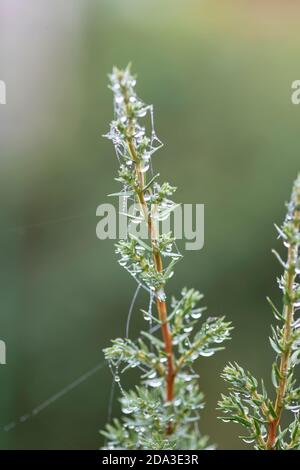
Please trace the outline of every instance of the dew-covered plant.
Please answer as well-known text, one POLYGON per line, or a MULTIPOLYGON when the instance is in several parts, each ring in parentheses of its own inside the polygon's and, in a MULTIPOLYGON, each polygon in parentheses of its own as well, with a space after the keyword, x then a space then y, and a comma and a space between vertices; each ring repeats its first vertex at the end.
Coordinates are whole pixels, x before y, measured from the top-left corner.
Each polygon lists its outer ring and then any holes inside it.
POLYGON ((117 181, 122 184, 122 190, 115 195, 124 198, 124 212, 127 220, 128 238, 119 241, 116 246, 119 262, 149 294, 149 307, 142 311, 148 326, 136 340, 118 338, 112 341, 112 345, 103 351, 121 392, 122 418, 108 424, 102 433, 106 439, 105 449, 204 449, 207 445, 207 437, 201 434, 198 427, 199 411, 204 407, 203 396, 198 387, 198 376, 192 367, 199 356, 210 356, 222 348, 220 344, 229 338, 231 326, 221 318, 209 317, 199 327, 198 322, 205 308, 197 305, 203 296, 196 290, 184 288, 179 299, 172 298, 167 309, 166 284, 173 274, 175 265, 181 257, 171 232, 160 231, 160 223, 171 215, 177 205, 170 199, 176 188, 165 182, 159 183, 159 175, 152 172, 152 156, 162 145, 154 130, 152 106, 147 105, 139 99, 135 91, 136 80, 128 67, 124 70, 114 69, 110 77, 110 86, 114 95, 114 117, 107 137, 113 142, 119 164, 117 181), (141 383, 130 391, 125 391, 121 385, 120 374, 131 368, 139 369, 141 383), (148 235, 147 243, 136 235, 136 227, 144 221, 148 235), (126 209, 128 201, 133 201, 138 208, 131 214, 126 209), (156 304, 157 313, 152 313, 152 304, 156 304), (154 334, 160 330, 161 335, 154 334))
POLYGON ((283 261, 277 252, 273 252, 285 271, 277 281, 283 294, 282 307, 279 311, 269 298, 267 299, 277 322, 276 326, 272 326, 271 346, 277 355, 272 367, 272 380, 275 391, 274 399, 269 398, 263 381, 259 384, 255 378, 236 363, 227 365, 222 373, 223 377, 229 385, 230 392, 228 396, 223 395, 219 405, 224 414, 222 418, 225 422, 231 421, 241 424, 246 430, 248 435, 240 437, 246 442, 253 443, 255 448, 261 450, 300 450, 300 425, 299 421, 300 401, 300 388, 295 379, 295 366, 299 364, 300 348, 300 319, 298 315, 300 304, 300 287, 299 283, 300 265, 299 249, 300 239, 300 175, 294 184, 290 202, 287 206, 288 210, 286 218, 281 228, 276 226, 278 234, 287 250, 286 261, 283 261))

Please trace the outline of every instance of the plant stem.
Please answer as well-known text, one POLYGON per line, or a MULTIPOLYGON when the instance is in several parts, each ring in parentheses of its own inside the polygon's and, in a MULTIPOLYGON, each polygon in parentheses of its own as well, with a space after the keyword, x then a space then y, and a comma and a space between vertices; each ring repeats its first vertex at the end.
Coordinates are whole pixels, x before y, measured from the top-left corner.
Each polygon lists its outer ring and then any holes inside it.
MULTIPOLYGON (((288 250, 287 269, 285 273, 286 279, 286 304, 284 308, 284 316, 285 320, 284 329, 284 349, 281 356, 279 369, 280 377, 276 393, 275 407, 274 408, 277 417, 270 419, 269 423, 267 440, 266 445, 266 450, 275 450, 277 431, 280 421, 283 408, 287 384, 289 364, 291 353, 291 342, 292 326, 294 318, 294 285, 296 277, 296 261, 298 256, 299 244, 300 243, 296 242, 289 245, 288 250)), ((293 226, 295 231, 299 231, 300 223, 300 215, 299 204, 300 196, 299 191, 295 194, 296 202, 296 207, 293 213, 293 226)))
MULTIPOLYGON (((130 106, 128 94, 126 89, 123 89, 124 101, 129 123, 128 125, 126 141, 128 146, 129 153, 135 165, 135 169, 139 187, 136 192, 140 207, 148 227, 149 236, 151 237, 151 241, 153 256, 155 267, 158 273, 163 272, 163 265, 158 246, 158 234, 156 225, 153 221, 152 215, 145 200, 144 191, 145 183, 140 161, 135 145, 133 137, 134 133, 134 123, 130 116, 130 106)), ((169 327, 167 319, 167 309, 166 302, 160 299, 158 295, 156 295, 156 304, 158 313, 158 317, 161 322, 162 335, 164 343, 164 348, 167 355, 166 388, 166 401, 172 401, 174 397, 174 386, 175 374, 173 348, 172 334, 169 327)), ((168 425, 167 433, 172 434, 172 427, 168 425)), ((160 293, 164 294, 164 290, 160 288, 160 293)))

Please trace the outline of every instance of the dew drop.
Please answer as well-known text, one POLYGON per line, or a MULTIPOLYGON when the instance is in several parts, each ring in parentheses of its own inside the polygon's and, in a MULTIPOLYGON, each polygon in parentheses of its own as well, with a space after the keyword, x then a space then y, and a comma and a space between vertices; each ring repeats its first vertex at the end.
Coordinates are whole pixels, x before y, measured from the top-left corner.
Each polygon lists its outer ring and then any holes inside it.
POLYGON ((293 413, 298 413, 300 409, 300 404, 290 404, 292 405, 287 405, 286 408, 290 410, 293 413))
POLYGON ((193 329, 193 327, 191 326, 189 327, 185 327, 184 330, 185 333, 190 333, 193 329))
POLYGON ((210 351, 209 350, 205 351, 201 351, 200 354, 201 356, 205 357, 209 357, 213 355, 214 353, 214 351, 210 351))
POLYGON ((121 104, 122 103, 124 99, 122 95, 120 94, 116 96, 115 99, 115 100, 117 104, 121 104))
POLYGON ((151 380, 146 383, 153 388, 157 388, 161 386, 161 380, 151 380))
POLYGON ((193 378, 194 377, 190 376, 186 375, 186 377, 185 375, 183 379, 184 381, 185 382, 191 382, 193 378))
POLYGON ((139 110, 137 114, 139 117, 143 117, 146 116, 147 112, 146 108, 142 108, 140 111, 139 110))
POLYGON ((213 341, 218 344, 223 342, 223 338, 217 338, 213 341))
POLYGON ((136 132, 135 137, 137 139, 141 139, 144 135, 144 131, 142 130, 138 130, 140 131, 136 132))
MULTIPOLYGON (((248 438, 243 438, 242 440, 246 443, 248 443, 249 444, 254 442, 254 439, 248 438)), ((227 420, 226 422, 228 422, 227 420)))
POLYGON ((195 319, 199 319, 201 316, 201 312, 196 311, 191 313, 191 317, 195 319))
POLYGON ((120 88, 120 84, 119 83, 115 83, 112 88, 114 92, 115 91, 118 91, 120 88))
POLYGON ((157 374, 155 371, 153 372, 151 374, 150 373, 148 377, 150 378, 148 379, 152 379, 156 378, 157 374))
POLYGON ((141 169, 141 172, 144 173, 149 169, 149 164, 144 165, 141 169))

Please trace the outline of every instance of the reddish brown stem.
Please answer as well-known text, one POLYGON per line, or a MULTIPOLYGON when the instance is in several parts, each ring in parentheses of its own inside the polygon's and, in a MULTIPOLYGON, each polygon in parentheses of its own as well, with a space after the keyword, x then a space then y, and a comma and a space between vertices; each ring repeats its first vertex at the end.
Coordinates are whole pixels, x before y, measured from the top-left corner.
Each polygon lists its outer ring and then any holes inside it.
MULTIPOLYGON (((166 391, 166 401, 172 401, 174 397, 174 386, 175 372, 173 354, 172 334, 167 321, 167 309, 166 302, 157 297, 156 302, 159 320, 161 321, 162 336, 164 343, 164 348, 167 355, 166 391)), ((148 231, 151 238, 153 253, 153 259, 157 272, 161 273, 163 270, 163 265, 160 253, 157 248, 157 234, 155 225, 150 214, 149 213, 147 205, 144 198, 144 194, 141 190, 138 195, 139 202, 146 221, 148 225, 148 231)), ((136 166, 136 172, 141 185, 144 186, 144 177, 141 171, 140 165, 137 161, 136 166)), ((131 142, 131 151, 134 149, 131 142)))
MULTIPOLYGON (((145 180, 141 165, 140 159, 135 146, 134 137, 135 125, 131 117, 131 112, 128 91, 123 87, 124 104, 128 118, 128 123, 126 139, 128 147, 129 154, 135 165, 136 174, 138 183, 138 188, 136 192, 143 216, 148 227, 148 232, 151 239, 151 242, 155 267, 158 273, 163 272, 163 265, 161 256, 158 247, 158 232, 155 224, 153 221, 151 210, 149 211, 144 195, 145 180)), ((167 356, 166 379, 166 401, 172 401, 174 397, 174 387, 175 373, 172 334, 167 321, 167 309, 166 302, 157 295, 156 298, 158 317, 161 323, 162 336, 164 344, 164 349, 167 356)), ((170 435, 173 431, 173 426, 169 424, 166 431, 170 435)), ((159 289, 160 293, 164 294, 163 289, 159 289)))
MULTIPOLYGON (((134 132, 134 127, 131 122, 128 129, 129 135, 127 138, 128 149, 131 157, 135 164, 137 180, 138 180, 139 187, 137 194, 140 206, 145 220, 148 226, 148 230, 151 241, 153 253, 153 258, 156 270, 160 273, 163 271, 163 263, 157 245, 158 235, 155 223, 153 223, 152 216, 145 201, 143 189, 145 185, 144 174, 142 171, 140 160, 136 150, 133 138, 131 136, 134 132)), ((166 401, 172 401, 174 397, 174 387, 175 373, 172 335, 167 320, 167 309, 166 302, 157 296, 156 302, 159 320, 161 321, 161 325, 162 335, 164 343, 164 347, 167 357, 166 384, 166 401)), ((127 109, 127 114, 129 114, 129 103, 128 98, 125 94, 125 105, 127 109)), ((168 435, 172 433, 172 427, 168 426, 167 431, 168 435)), ((163 293, 163 288, 159 291, 163 293)))
MULTIPOLYGON (((289 298, 289 304, 285 306, 284 313, 285 322, 284 329, 284 337, 285 349, 281 356, 279 370, 280 374, 280 378, 276 394, 276 399, 274 408, 277 416, 276 418, 271 418, 269 422, 266 446, 266 450, 274 450, 276 444, 277 432, 281 417, 284 404, 284 400, 286 392, 288 371, 291 349, 289 344, 292 331, 292 326, 294 315, 294 305, 292 300, 293 296, 293 288, 296 276, 294 261, 297 256, 298 250, 298 243, 289 246, 287 264, 288 268, 286 272, 287 280, 287 290, 289 298)), ((300 212, 297 207, 294 213, 294 225, 297 230, 299 230, 300 220, 300 212)))
POLYGON ((165 346, 165 351, 167 355, 168 359, 168 368, 166 382, 166 401, 172 401, 174 397, 174 385, 175 373, 173 359, 173 353, 172 336, 170 330, 166 321, 167 315, 166 306, 166 302, 162 302, 158 298, 156 302, 157 304, 157 308, 159 317, 162 323, 162 333, 165 346))

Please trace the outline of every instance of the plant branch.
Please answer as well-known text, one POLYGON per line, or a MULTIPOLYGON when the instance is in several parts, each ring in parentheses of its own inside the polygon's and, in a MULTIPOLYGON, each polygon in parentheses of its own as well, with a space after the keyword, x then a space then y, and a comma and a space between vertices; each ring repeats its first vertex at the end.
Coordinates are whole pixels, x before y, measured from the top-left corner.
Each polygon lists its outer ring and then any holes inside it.
MULTIPOLYGON (((276 418, 271 419, 269 423, 266 447, 269 450, 274 449, 276 443, 277 431, 280 421, 286 392, 290 359, 291 355, 291 344, 292 327, 295 309, 294 305, 295 301, 294 296, 294 285, 296 278, 296 271, 299 248, 299 239, 295 238, 288 243, 288 253, 286 269, 284 275, 285 283, 286 287, 284 312, 283 316, 285 320, 283 338, 283 349, 280 360, 279 373, 280 378, 276 392, 275 409, 276 418)), ((294 208, 292 216, 292 225, 295 233, 299 233, 300 221, 300 189, 296 186, 293 194, 294 200, 294 208)))
POLYGON ((121 211, 129 219, 126 223, 128 238, 116 243, 116 252, 119 256, 119 264, 134 277, 136 281, 150 293, 149 311, 142 309, 145 321, 155 321, 161 329, 162 340, 150 332, 142 331, 140 337, 133 343, 129 338, 113 340, 111 346, 104 349, 104 354, 121 389, 122 423, 118 420, 108 423, 103 434, 108 440, 107 445, 109 449, 205 449, 208 437, 202 435, 196 423, 199 419, 199 412, 204 407, 203 398, 197 383, 198 375, 191 369, 198 356, 211 356, 220 349, 220 343, 230 339, 230 324, 222 318, 209 317, 195 333, 194 328, 206 307, 194 308, 203 297, 197 290, 182 288, 180 300, 172 297, 169 306, 171 312, 168 316, 165 290, 166 284, 173 274, 173 267, 181 257, 171 231, 160 233, 159 221, 166 220, 177 206, 170 198, 176 189, 167 182, 158 183, 158 174, 153 177, 151 157, 162 145, 154 130, 152 106, 146 105, 137 95, 135 89, 136 81, 129 68, 118 70, 115 66, 109 80, 114 96, 114 117, 107 135, 114 145, 119 164, 117 181, 123 185, 122 191, 114 195, 134 201, 133 209, 139 214, 121 211), (128 392, 121 387, 118 369, 122 373, 132 368, 138 368, 141 373, 141 385, 128 392), (137 234, 130 223, 145 223, 145 227, 137 234), (150 134, 145 122, 139 118, 150 118, 150 134), (152 304, 155 299, 157 315, 152 316, 152 304), (144 236, 151 240, 148 244, 143 241, 144 236))
MULTIPOLYGON (((156 225, 153 221, 152 215, 148 208, 144 193, 145 183, 144 176, 141 165, 141 160, 139 157, 134 141, 133 137, 135 133, 135 128, 130 107, 129 97, 127 88, 122 83, 122 72, 120 72, 120 86, 123 93, 125 109, 128 119, 128 125, 125 139, 127 143, 129 153, 135 165, 135 169, 138 182, 138 186, 136 190, 137 197, 146 223, 148 226, 148 231, 151 239, 153 258, 156 269, 158 273, 163 273, 163 265, 162 260, 158 246, 158 235, 156 225)), ((173 351, 172 336, 167 319, 167 308, 165 300, 160 300, 159 296, 156 295, 156 303, 159 319, 162 323, 161 327, 167 358, 166 387, 166 401, 172 401, 174 397, 174 385, 175 375, 173 351)), ((164 294, 163 288, 159 288, 160 292, 164 294)), ((157 288, 156 294, 159 292, 157 288)))

